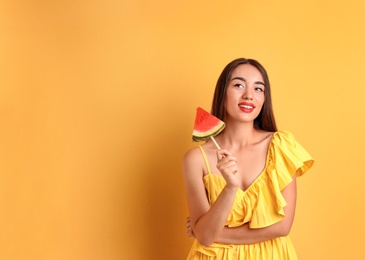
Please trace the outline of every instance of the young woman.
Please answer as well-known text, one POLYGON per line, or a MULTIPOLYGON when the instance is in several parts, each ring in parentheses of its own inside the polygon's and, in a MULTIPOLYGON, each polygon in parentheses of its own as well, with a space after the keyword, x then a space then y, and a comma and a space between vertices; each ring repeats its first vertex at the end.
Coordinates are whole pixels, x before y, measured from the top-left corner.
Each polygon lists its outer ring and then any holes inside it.
POLYGON ((288 235, 293 222, 296 202, 296 178, 306 172, 313 164, 312 158, 288 131, 277 131, 272 108, 269 79, 265 69, 257 60, 240 58, 229 63, 221 73, 216 86, 211 113, 226 123, 226 128, 215 139, 222 149, 218 151, 211 140, 190 150, 185 155, 183 161, 183 172, 190 217, 187 222, 188 234, 196 238, 187 259, 272 259, 278 260, 297 259, 294 247, 288 235))

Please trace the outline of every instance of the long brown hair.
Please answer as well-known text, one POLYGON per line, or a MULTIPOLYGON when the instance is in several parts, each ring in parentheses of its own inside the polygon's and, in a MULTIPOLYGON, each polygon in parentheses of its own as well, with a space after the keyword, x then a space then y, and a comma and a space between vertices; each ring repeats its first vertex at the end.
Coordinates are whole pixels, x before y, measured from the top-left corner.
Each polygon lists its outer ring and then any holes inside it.
POLYGON ((211 113, 223 121, 225 120, 226 112, 226 104, 225 106, 226 94, 227 88, 229 84, 233 70, 240 65, 247 64, 251 65, 258 69, 262 76, 264 81, 265 87, 265 98, 263 106, 258 116, 254 120, 254 128, 272 132, 277 132, 277 129, 272 106, 271 94, 269 78, 267 73, 264 67, 257 61, 253 59, 239 58, 230 62, 223 70, 217 82, 214 94, 211 113))

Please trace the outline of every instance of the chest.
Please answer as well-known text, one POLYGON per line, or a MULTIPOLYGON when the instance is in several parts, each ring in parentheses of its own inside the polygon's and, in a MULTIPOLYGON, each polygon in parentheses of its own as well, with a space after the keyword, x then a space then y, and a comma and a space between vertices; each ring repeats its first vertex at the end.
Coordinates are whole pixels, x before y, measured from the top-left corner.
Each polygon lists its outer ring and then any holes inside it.
MULTIPOLYGON (((263 145, 258 145, 250 147, 246 147, 238 151, 232 151, 232 153, 237 160, 238 174, 241 184, 241 189, 246 190, 264 170, 266 166, 266 164, 268 153, 268 144, 261 144, 263 145)), ((213 173, 220 174, 219 170, 216 168, 216 164, 217 160, 212 158, 213 164, 214 166, 212 167, 213 173)))
POLYGON ((242 152, 237 156, 237 160, 238 174, 242 184, 241 189, 246 190, 264 170, 266 166, 267 153, 267 149, 253 149, 251 150, 247 150, 242 152))

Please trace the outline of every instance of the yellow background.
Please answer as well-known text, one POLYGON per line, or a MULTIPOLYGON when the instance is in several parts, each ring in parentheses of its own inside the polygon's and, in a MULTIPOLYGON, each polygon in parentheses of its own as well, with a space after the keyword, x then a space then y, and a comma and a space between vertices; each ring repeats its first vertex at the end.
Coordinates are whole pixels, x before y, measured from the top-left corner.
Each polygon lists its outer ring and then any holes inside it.
POLYGON ((365 90, 363 77, 365 66, 365 3, 361 0, 335 1, 206 1, 146 1, 101 0, 89 1, 36 1, 2 0, 0 6, 0 258, 8 260, 139 259, 185 259, 193 239, 185 237, 185 219, 188 214, 181 174, 181 159, 185 151, 193 146, 191 135, 196 106, 201 106, 209 110, 215 83, 223 67, 235 57, 257 58, 268 70, 272 84, 274 108, 279 128, 289 130, 317 161, 310 172, 298 180, 299 190, 296 217, 291 234, 300 259, 320 260, 327 259, 364 259, 365 209, 364 147, 365 117, 363 113, 365 90))

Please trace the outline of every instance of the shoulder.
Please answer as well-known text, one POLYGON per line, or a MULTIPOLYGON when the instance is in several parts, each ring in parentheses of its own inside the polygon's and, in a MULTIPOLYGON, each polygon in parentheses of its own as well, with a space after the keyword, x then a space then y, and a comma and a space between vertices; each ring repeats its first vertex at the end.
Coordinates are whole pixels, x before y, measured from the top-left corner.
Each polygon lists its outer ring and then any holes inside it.
POLYGON ((256 133, 256 134, 252 141, 253 141, 252 144, 255 145, 262 145, 267 146, 270 142, 275 133, 274 132, 270 132, 262 130, 258 130, 256 133))
POLYGON ((284 137, 293 138, 294 138, 294 137, 293 133, 287 130, 279 130, 273 134, 284 137))
POLYGON ((287 130, 280 130, 276 132, 275 131, 273 138, 272 137, 273 142, 280 146, 284 146, 296 148, 302 148, 302 147, 300 143, 297 139, 293 133, 287 130))
POLYGON ((268 140, 271 140, 273 136, 274 136, 276 132, 262 131, 260 131, 259 134, 259 142, 264 142, 268 140))
POLYGON ((194 147, 186 152, 183 157, 182 165, 183 171, 183 177, 185 181, 186 185, 186 187, 194 187, 197 185, 201 185, 202 183, 202 177, 204 176, 205 172, 205 163, 203 155, 199 147, 194 147))
POLYGON ((205 164, 204 157, 208 158, 216 155, 216 151, 217 149, 215 145, 209 140, 204 143, 189 150, 184 154, 183 161, 185 163, 201 163, 205 164))
POLYGON ((272 140, 278 144, 283 145, 294 145, 296 141, 294 136, 292 132, 285 130, 279 130, 273 134, 272 140))
POLYGON ((183 164, 184 174, 194 171, 203 169, 204 163, 204 158, 200 149, 198 145, 197 147, 192 148, 185 153, 182 160, 183 164))
POLYGON ((202 155, 201 154, 200 148, 198 146, 193 148, 192 148, 185 153, 183 157, 183 163, 196 163, 201 160, 202 155))

